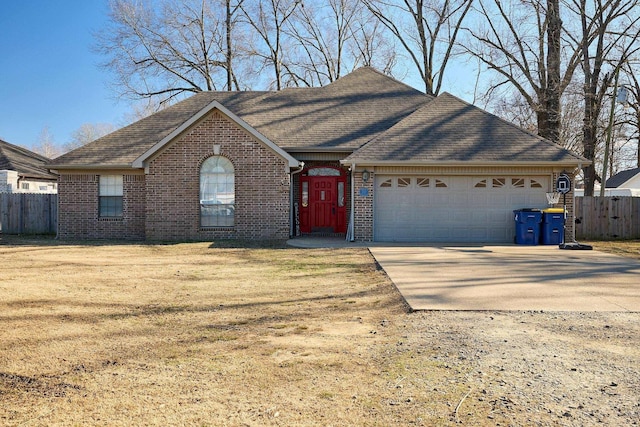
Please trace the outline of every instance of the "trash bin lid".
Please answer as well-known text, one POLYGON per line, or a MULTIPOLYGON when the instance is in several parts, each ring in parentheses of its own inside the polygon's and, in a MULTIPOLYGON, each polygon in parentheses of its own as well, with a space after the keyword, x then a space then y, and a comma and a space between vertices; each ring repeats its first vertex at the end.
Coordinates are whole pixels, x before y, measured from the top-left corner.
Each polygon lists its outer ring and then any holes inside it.
POLYGON ((543 212, 548 213, 564 213, 564 209, 562 208, 547 208, 543 210, 543 212))

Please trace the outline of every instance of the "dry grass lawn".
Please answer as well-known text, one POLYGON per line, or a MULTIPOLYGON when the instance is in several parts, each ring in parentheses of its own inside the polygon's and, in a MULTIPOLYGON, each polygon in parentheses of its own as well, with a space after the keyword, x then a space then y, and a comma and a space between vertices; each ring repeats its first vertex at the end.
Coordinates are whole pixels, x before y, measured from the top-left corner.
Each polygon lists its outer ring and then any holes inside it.
MULTIPOLYGON (((380 425, 451 425, 463 420, 465 425, 523 425, 534 419, 536 425, 567 425, 564 402, 546 403, 547 389, 514 383, 518 391, 506 395, 503 377, 531 383, 516 366, 512 372, 480 365, 501 356, 508 339, 481 338, 479 331, 497 327, 494 317, 521 327, 530 318, 546 323, 547 314, 407 314, 405 306, 386 275, 377 268, 367 249, 295 249, 276 244, 265 247, 194 243, 162 245, 142 244, 67 244, 46 240, 0 239, 0 425, 20 426, 83 425, 125 426, 136 425, 283 425, 380 425), (513 397, 532 391, 539 393, 540 407, 534 414, 524 398, 513 397)), ((610 362, 614 377, 600 367, 594 376, 605 384, 621 382, 633 372, 634 354, 624 356, 624 366, 610 362)), ((557 362, 577 353, 566 346, 568 330, 565 317, 558 333, 557 362)), ((625 346, 636 346, 636 316, 622 324, 625 346)), ((620 405, 633 418, 635 402, 620 405)), ((584 316, 578 316, 575 323, 585 330, 584 316)), ((564 383, 552 376, 556 388, 564 383)), ((607 420, 606 411, 595 414, 607 420)))
POLYGON ((594 249, 615 254, 618 255, 638 259, 640 259, 640 240, 617 240, 615 241, 604 241, 588 242, 594 249))
POLYGON ((0 247, 0 399, 0 425, 215 425, 386 424, 413 420, 420 415, 415 409, 397 414, 387 409, 395 391, 394 366, 386 366, 382 356, 394 343, 381 326, 388 317, 404 313, 404 306, 383 272, 377 270, 367 250, 303 250, 288 248, 219 248, 207 243, 160 245, 128 244, 81 245, 57 244, 50 241, 14 244, 5 238, 0 247))

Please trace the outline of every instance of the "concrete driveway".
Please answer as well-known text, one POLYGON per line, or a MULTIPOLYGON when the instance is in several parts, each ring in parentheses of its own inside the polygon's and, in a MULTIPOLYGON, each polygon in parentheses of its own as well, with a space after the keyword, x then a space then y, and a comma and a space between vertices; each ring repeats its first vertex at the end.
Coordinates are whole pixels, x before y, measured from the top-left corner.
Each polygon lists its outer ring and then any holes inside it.
POLYGON ((561 250, 556 246, 460 246, 370 246, 370 251, 414 310, 534 310, 557 311, 640 311, 640 262, 630 259, 595 251, 583 251, 561 250))

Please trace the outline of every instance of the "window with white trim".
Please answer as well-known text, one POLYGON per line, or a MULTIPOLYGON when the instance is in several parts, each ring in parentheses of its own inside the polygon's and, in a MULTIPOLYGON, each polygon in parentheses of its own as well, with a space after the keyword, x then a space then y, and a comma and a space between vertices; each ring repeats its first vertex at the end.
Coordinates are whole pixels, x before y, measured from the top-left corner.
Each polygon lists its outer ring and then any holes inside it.
POLYGON ((123 216, 123 175, 99 175, 99 217, 110 218, 118 218, 123 216))
POLYGON ((235 210, 235 174, 233 164, 227 158, 220 156, 212 156, 203 162, 200 172, 200 222, 202 227, 232 227, 234 224, 235 210))

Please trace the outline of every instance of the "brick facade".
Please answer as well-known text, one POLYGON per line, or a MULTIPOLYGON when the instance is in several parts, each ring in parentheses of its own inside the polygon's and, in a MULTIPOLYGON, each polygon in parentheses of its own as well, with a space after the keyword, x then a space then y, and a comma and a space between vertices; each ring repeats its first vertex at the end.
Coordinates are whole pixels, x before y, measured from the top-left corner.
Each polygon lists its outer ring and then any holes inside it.
MULTIPOLYGON (((208 115, 150 160, 146 173, 138 170, 123 173, 123 218, 98 218, 99 173, 79 174, 62 173, 60 177, 60 211, 58 236, 62 239, 128 239, 164 241, 208 240, 217 239, 285 239, 289 237, 289 179, 288 162, 219 112, 215 111, 208 115), (235 225, 231 227, 206 228, 200 227, 199 177, 201 164, 214 153, 214 145, 219 145, 219 154, 230 160, 234 166, 235 178, 235 225)), ((105 171, 105 174, 113 174, 119 171, 105 171)))
POLYGON ((575 240, 575 212, 574 208, 575 176, 574 174, 566 172, 554 172, 553 175, 553 184, 552 182, 553 191, 557 191, 556 184, 558 178, 561 173, 567 174, 570 178, 572 183, 571 190, 564 198, 561 194, 560 196, 559 202, 551 207, 563 208, 563 200, 566 200, 566 207, 567 213, 565 227, 566 225, 565 236, 565 241, 570 242, 575 240))
POLYGON ((357 241, 373 241, 374 237, 373 234, 374 226, 373 221, 374 199, 374 173, 370 171, 370 176, 367 182, 362 180, 363 171, 356 171, 354 180, 355 192, 355 201, 354 239, 357 241), (362 188, 369 194, 363 195, 359 194, 362 188))
POLYGON ((209 240, 218 238, 261 239, 286 239, 289 235, 289 184, 288 163, 266 146, 219 112, 214 111, 170 145, 150 161, 146 178, 147 195, 146 200, 146 238, 150 240, 209 240), (234 167, 235 177, 235 223, 234 227, 200 228, 199 176, 201 164, 208 158, 214 155, 214 145, 219 145, 219 154, 230 160, 234 167))
POLYGON ((145 220, 145 176, 140 174, 127 174, 120 171, 105 171, 106 174, 123 174, 123 218, 99 218, 99 175, 94 173, 78 174, 61 173, 59 177, 58 194, 58 239, 110 239, 143 240, 145 236, 144 224, 145 220))

